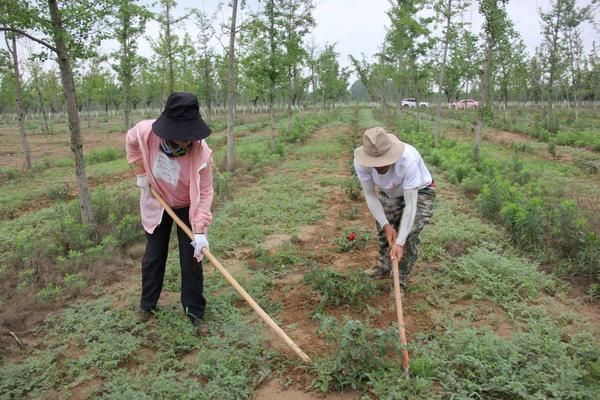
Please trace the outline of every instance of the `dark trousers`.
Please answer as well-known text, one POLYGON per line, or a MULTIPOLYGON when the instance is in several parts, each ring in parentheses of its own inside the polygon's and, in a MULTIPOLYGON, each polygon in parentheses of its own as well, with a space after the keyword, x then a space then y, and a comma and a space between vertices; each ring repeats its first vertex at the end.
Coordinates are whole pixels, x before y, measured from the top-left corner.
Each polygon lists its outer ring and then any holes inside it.
MULTIPOLYGON (((146 232, 147 243, 142 262, 142 282, 141 309, 150 310, 156 307, 162 289, 173 219, 165 211, 160 224, 151 235, 146 232)), ((191 244, 191 240, 178 225, 177 232, 179 247, 181 278, 181 303, 187 316, 191 318, 203 318, 206 306, 206 301, 203 295, 203 274, 202 263, 193 258, 194 248, 191 244)), ((189 226, 189 207, 174 210, 175 214, 189 226)))

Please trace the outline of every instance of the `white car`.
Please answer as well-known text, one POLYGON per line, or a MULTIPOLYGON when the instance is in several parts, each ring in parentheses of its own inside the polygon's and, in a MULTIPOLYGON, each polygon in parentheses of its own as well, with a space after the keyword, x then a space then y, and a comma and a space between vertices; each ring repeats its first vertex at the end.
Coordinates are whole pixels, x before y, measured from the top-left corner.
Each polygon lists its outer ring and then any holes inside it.
POLYGON ((406 108, 413 107, 417 107, 417 103, 419 107, 429 107, 429 105, 427 102, 419 101, 419 102, 414 98, 408 98, 402 100, 401 106, 406 108))

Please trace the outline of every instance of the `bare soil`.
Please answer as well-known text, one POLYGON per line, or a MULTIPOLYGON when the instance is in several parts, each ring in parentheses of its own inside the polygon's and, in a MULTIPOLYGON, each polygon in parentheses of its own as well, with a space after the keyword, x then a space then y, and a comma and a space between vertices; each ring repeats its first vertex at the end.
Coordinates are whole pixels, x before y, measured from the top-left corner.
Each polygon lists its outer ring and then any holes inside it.
MULTIPOLYGON (((72 157, 72 152, 70 146, 70 137, 68 131, 51 135, 33 134, 28 135, 28 139, 32 163, 38 162, 45 158, 50 159, 72 157)), ((18 168, 22 167, 23 159, 18 129, 12 128, 0 127, 0 141, 2 145, 0 149, 0 165, 18 168)), ((82 135, 84 146, 84 150, 87 152, 94 149, 111 148, 124 148, 124 132, 98 133, 92 133, 82 128, 82 135)))
POLYGON ((338 393, 328 393, 326 394, 310 391, 296 384, 289 385, 285 385, 281 379, 277 378, 267 382, 258 388, 255 394, 255 400, 282 400, 286 399, 295 400, 307 400, 326 399, 333 400, 360 399, 360 395, 354 392, 338 393))

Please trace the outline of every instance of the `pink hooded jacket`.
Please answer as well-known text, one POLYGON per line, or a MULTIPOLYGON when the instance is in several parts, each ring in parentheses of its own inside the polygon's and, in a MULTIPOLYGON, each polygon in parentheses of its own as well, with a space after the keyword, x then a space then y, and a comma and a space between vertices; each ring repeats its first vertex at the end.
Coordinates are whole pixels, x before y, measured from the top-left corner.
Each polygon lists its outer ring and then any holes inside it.
MULTIPOLYGON (((213 197, 213 192, 211 166, 211 157, 212 151, 204 140, 192 142, 192 147, 189 154, 191 158, 190 167, 190 200, 189 219, 194 233, 205 233, 212 220, 211 208, 213 197)), ((148 137, 152 132, 152 124, 155 120, 144 120, 137 124, 126 133, 126 154, 128 162, 132 164, 142 163, 148 177, 150 185, 162 195, 151 172, 152 170, 149 161, 148 137)), ((148 190, 141 190, 140 207, 143 227, 146 232, 152 234, 161 221, 164 209, 148 190)))

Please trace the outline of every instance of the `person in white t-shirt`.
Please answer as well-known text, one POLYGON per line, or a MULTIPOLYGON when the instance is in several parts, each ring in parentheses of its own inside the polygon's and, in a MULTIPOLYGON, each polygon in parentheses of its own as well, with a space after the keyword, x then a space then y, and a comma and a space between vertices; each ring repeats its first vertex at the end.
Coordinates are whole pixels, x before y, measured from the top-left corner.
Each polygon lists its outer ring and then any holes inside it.
POLYGON ((419 235, 424 226, 431 221, 435 200, 435 183, 420 154, 412 145, 401 142, 394 134, 388 134, 381 126, 367 129, 363 136, 363 145, 354 150, 354 165, 357 176, 361 184, 369 210, 375 219, 378 234, 379 250, 378 265, 367 272, 370 276, 382 278, 390 276, 392 259, 399 259, 400 281, 403 288, 407 288, 408 276, 418 257, 420 240, 419 235))

